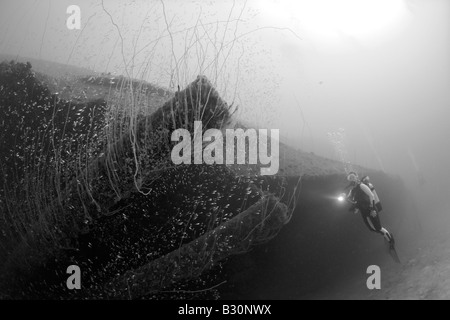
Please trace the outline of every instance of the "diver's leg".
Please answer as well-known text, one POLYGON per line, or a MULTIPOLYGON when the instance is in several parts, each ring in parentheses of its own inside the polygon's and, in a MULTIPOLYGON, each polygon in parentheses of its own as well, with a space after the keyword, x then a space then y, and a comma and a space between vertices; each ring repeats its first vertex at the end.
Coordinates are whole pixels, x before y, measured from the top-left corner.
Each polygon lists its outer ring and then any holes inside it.
POLYGON ((378 212, 374 218, 370 213, 369 216, 370 220, 372 224, 373 225, 375 230, 380 233, 383 232, 380 230, 384 229, 381 227, 381 222, 378 214, 378 212))
POLYGON ((364 208, 360 208, 361 215, 364 222, 368 229, 373 232, 377 232, 377 231, 371 221, 370 216, 368 212, 368 210, 364 210, 364 208))
POLYGON ((378 212, 375 217, 370 216, 370 220, 371 220, 373 225, 378 233, 382 234, 388 242, 393 244, 393 239, 392 235, 388 230, 381 226, 381 223, 378 212))
POLYGON ((392 244, 394 243, 394 239, 392 235, 393 234, 388 231, 388 230, 383 227, 382 227, 380 231, 381 231, 381 232, 388 242, 392 244))

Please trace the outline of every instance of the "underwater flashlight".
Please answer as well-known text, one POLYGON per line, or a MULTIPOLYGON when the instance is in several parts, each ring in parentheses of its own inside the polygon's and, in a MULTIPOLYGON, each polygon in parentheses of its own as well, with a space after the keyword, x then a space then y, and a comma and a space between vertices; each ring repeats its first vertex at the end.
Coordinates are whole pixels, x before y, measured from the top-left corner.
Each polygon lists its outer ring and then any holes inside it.
POLYGON ((346 198, 346 194, 345 193, 341 193, 337 198, 337 199, 339 202, 343 202, 346 198))

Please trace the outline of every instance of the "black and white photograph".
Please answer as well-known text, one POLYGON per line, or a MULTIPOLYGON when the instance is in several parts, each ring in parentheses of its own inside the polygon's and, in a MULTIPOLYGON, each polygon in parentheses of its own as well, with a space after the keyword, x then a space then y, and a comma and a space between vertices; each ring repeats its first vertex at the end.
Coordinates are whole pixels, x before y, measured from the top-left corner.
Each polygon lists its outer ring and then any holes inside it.
POLYGON ((0 0, 0 300, 145 300, 153 304, 164 303, 163 315, 193 318, 260 315, 280 316, 281 308, 276 301, 328 300, 450 300, 450 0, 0 0))

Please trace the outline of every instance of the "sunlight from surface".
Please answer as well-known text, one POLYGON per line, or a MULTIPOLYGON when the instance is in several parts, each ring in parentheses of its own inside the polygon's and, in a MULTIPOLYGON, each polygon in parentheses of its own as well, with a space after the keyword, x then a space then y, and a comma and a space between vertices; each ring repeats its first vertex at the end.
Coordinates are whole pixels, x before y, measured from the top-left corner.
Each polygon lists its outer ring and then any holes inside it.
POLYGON ((301 25, 303 29, 317 36, 329 37, 338 34, 342 34, 359 37, 377 35, 381 33, 388 33, 400 23, 402 18, 406 11, 403 0, 278 0, 267 0, 261 2, 261 9, 265 14, 280 22, 297 21, 301 25))
POLYGON ((334 31, 340 31, 352 35, 359 35, 368 34, 380 31, 384 28, 394 24, 402 11, 402 0, 342 0, 338 1, 334 0, 318 0, 314 1, 299 1, 297 13, 299 17, 305 25, 319 33, 328 33, 334 31))

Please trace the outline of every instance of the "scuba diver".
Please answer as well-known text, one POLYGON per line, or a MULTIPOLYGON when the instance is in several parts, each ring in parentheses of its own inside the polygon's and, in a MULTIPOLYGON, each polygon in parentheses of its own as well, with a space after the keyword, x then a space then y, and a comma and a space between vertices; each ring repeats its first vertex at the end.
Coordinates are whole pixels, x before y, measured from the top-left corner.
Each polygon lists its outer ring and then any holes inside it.
POLYGON ((364 222, 368 228, 372 231, 383 235, 386 240, 388 241, 390 250, 395 250, 394 246, 395 242, 392 234, 381 225, 379 213, 382 209, 382 205, 373 185, 369 181, 368 175, 359 181, 358 176, 354 171, 347 174, 347 179, 350 183, 349 187, 352 187, 346 196, 346 200, 352 204, 349 211, 354 211, 355 213, 360 212, 364 222))

